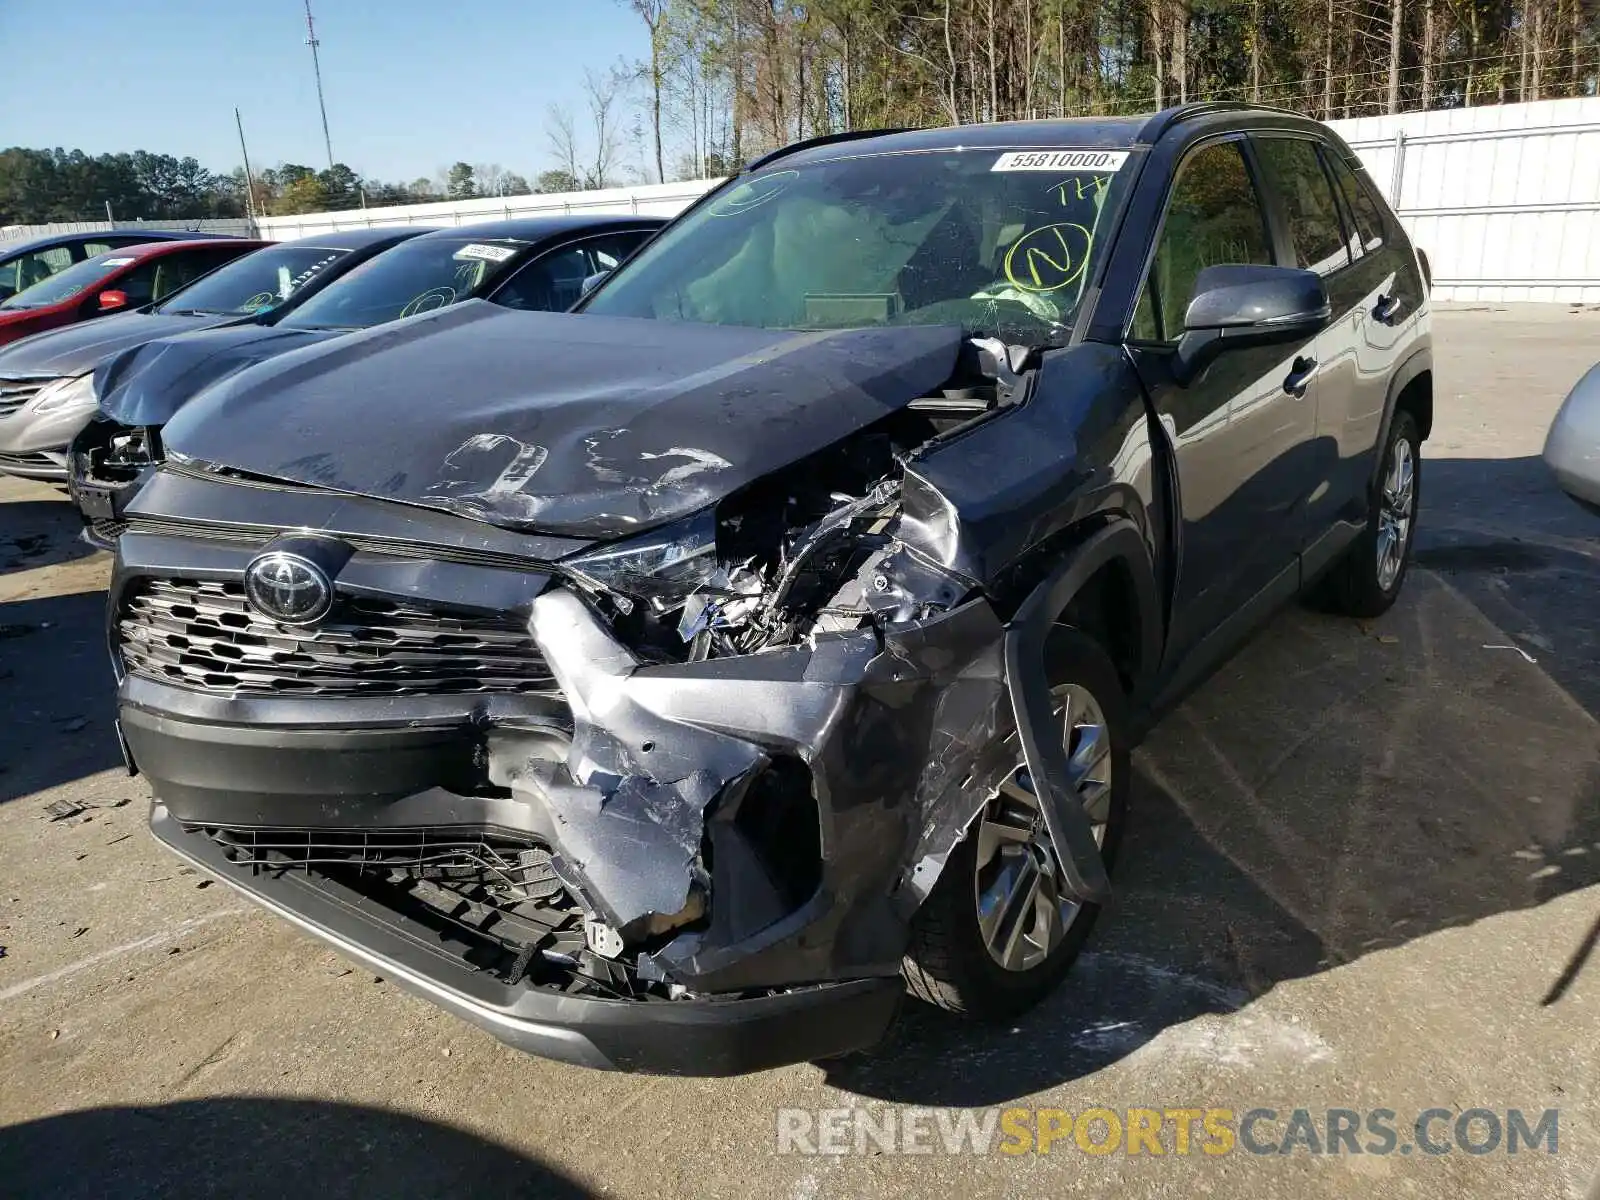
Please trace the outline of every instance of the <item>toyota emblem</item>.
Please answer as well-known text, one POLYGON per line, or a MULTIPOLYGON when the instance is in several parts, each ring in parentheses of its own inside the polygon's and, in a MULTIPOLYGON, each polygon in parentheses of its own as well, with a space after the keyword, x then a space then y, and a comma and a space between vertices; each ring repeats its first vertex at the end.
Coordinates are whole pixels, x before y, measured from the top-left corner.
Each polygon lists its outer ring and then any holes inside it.
POLYGON ((271 551, 253 559, 245 570, 244 585, 247 601, 261 615, 280 623, 301 625, 316 622, 326 615, 332 605, 333 593, 331 580, 323 569, 305 557, 284 551, 271 551))

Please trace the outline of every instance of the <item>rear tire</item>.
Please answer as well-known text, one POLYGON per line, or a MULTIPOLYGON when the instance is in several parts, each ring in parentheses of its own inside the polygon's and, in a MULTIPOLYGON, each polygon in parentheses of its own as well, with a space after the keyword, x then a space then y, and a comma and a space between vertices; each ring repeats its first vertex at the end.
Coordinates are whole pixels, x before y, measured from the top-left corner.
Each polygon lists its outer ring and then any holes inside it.
POLYGON ((1328 607, 1336 613, 1359 618, 1375 618, 1388 610, 1398 597, 1411 560, 1422 481, 1419 428, 1415 418, 1407 409, 1396 411, 1384 449, 1381 472, 1370 505, 1367 526, 1327 576, 1323 592, 1328 607))
MULTIPOLYGON (((1061 901, 1060 869, 1043 833, 1043 847, 1013 839, 1024 827, 1031 782, 1012 768, 1021 758, 1014 729, 980 755, 980 772, 1003 781, 947 860, 940 877, 915 918, 903 972, 910 994, 950 1012, 980 1020, 1007 1020, 1034 1006, 1056 987, 1082 949, 1102 906, 1061 901), (1045 896, 1031 900, 1017 891, 985 907, 985 899, 1005 892, 1009 870, 1024 878, 1030 864, 1045 896), (1009 966, 1002 964, 997 942, 1016 947, 1009 966), (1058 914, 1056 931, 1043 930, 1052 911, 1058 914), (986 928, 980 910, 990 913, 986 928), (1015 908, 1015 922, 1005 920, 1015 908)), ((1074 718, 1067 748, 1085 803, 1104 818, 1095 825, 1107 871, 1111 870, 1124 827, 1131 776, 1127 707, 1118 673, 1100 645, 1078 630, 1058 626, 1047 647, 1047 678, 1074 718), (1109 747, 1101 756, 1091 728, 1102 728, 1109 747)))

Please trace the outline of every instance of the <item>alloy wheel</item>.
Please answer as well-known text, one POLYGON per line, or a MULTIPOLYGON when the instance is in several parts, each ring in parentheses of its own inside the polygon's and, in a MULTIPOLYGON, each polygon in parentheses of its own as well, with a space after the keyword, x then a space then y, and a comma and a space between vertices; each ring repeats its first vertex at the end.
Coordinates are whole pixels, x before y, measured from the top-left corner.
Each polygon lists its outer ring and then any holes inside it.
MULTIPOLYGON (((974 887, 980 934, 993 960, 1007 971, 1028 971, 1047 960, 1082 911, 1082 904, 1064 893, 1063 875, 1032 782, 1019 750, 1017 763, 990 798, 978 827, 974 887)), ((1062 727, 1071 785, 1090 814, 1097 843, 1104 844, 1112 785, 1113 760, 1108 727, 1100 705, 1086 688, 1076 684, 1063 684, 1051 690, 1055 713, 1062 727)))
POLYGON ((1376 543, 1377 579, 1380 589, 1385 592, 1393 588, 1402 570, 1411 534, 1415 502, 1415 462, 1410 441, 1403 437, 1394 442, 1390 463, 1383 482, 1376 543))

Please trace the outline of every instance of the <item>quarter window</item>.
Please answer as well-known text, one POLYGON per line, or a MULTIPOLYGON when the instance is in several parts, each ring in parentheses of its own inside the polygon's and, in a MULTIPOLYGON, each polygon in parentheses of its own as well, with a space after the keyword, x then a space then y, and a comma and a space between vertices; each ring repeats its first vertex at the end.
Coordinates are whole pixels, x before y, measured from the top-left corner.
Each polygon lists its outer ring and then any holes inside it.
POLYGON ((1284 137, 1268 137, 1257 140, 1258 154, 1269 182, 1280 197, 1299 266, 1327 275, 1348 265, 1350 258, 1338 209, 1331 186, 1313 141, 1284 137))
POLYGON ((1131 336, 1140 341, 1174 342, 1182 335, 1185 312, 1199 274, 1206 267, 1229 264, 1271 265, 1273 259, 1262 205, 1236 141, 1209 145, 1190 155, 1182 164, 1172 190, 1162 231, 1135 315, 1131 336))

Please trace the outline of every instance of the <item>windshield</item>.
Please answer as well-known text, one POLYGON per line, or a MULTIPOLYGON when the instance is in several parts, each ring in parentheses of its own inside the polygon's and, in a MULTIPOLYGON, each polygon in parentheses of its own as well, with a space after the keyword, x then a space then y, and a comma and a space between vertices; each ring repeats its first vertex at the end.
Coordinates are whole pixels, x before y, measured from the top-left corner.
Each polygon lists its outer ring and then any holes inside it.
POLYGON ((113 252, 95 257, 73 265, 19 292, 0 305, 0 309, 18 309, 43 307, 70 299, 94 285, 118 268, 137 261, 135 256, 113 252))
POLYGON ((363 328, 443 307, 469 296, 516 255, 525 244, 507 240, 477 240, 464 236, 457 238, 425 237, 402 243, 370 261, 310 299, 281 322, 282 327, 308 329, 352 329, 363 328))
POLYGON ((246 255, 214 271, 173 295, 154 311, 169 315, 217 315, 244 316, 269 311, 295 295, 349 251, 340 249, 293 245, 268 247, 246 255))
POLYGON ((963 150, 874 156, 762 172, 732 187, 670 227, 596 292, 583 310, 589 313, 771 328, 820 329, 882 325, 960 324, 971 334, 993 334, 1024 342, 1044 341, 1070 323, 1106 238, 1102 222, 1115 205, 1124 151, 1011 152, 963 150))

